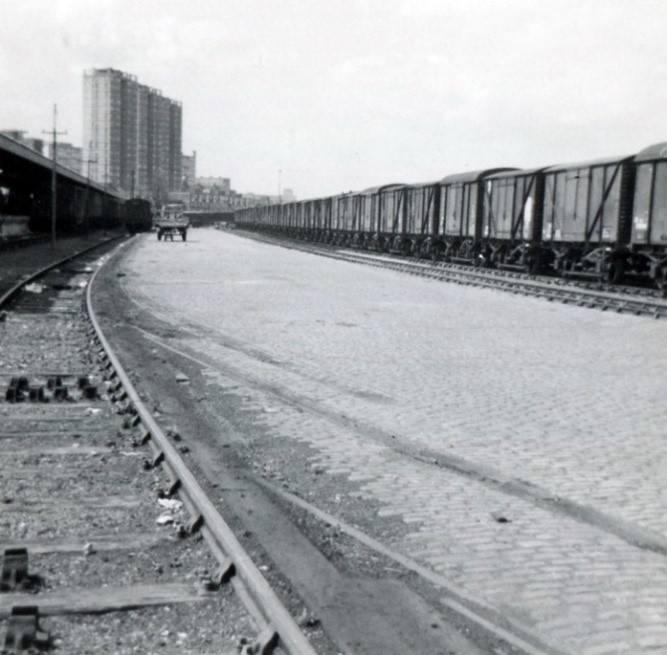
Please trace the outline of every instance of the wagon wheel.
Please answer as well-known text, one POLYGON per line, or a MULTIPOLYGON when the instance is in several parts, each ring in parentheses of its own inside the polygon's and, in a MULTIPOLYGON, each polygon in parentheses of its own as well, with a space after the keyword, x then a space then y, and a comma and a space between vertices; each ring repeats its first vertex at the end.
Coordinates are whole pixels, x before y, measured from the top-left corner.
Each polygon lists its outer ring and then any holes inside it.
POLYGON ((625 265, 623 260, 618 259, 609 263, 606 275, 607 281, 611 284, 618 284, 622 279, 624 275, 625 271, 625 265))
POLYGON ((663 297, 667 297, 667 264, 661 266, 656 270, 655 277, 655 284, 658 289, 662 291, 663 297))
POLYGON ((539 254, 533 254, 529 255, 527 265, 529 274, 533 275, 537 275, 540 271, 541 267, 541 263, 539 254))
POLYGON ((560 270, 560 275, 564 277, 569 277, 569 275, 575 271, 575 263, 573 259, 563 259, 560 270))

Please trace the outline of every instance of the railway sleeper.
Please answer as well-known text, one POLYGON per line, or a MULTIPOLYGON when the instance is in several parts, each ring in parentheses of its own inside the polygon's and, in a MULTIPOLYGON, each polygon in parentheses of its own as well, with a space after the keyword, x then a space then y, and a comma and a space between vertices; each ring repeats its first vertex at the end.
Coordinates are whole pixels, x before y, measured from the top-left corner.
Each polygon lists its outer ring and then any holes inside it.
POLYGON ((268 655, 273 652, 278 645, 279 640, 279 636, 275 629, 271 625, 267 625, 257 638, 256 642, 245 652, 260 655, 268 655))
POLYGON ((18 655, 28 653, 39 653, 46 649, 50 646, 51 639, 49 634, 41 629, 39 623, 39 611, 37 606, 16 606, 12 608, 8 623, 2 655, 18 655))
POLYGON ((19 591, 23 591, 34 590, 41 586, 42 580, 39 575, 29 575, 28 550, 22 546, 18 548, 9 548, 4 551, 2 568, 0 576, 0 592, 19 591))
POLYGON ((212 590, 216 590, 229 582, 236 572, 236 568, 234 563, 229 557, 225 557, 211 577, 208 585, 212 590))

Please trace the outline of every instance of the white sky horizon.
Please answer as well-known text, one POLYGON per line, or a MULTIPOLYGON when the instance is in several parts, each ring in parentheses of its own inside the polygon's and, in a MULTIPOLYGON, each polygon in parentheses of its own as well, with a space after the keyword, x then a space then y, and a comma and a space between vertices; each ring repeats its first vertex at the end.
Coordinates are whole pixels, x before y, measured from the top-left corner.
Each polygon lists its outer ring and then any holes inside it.
POLYGON ((667 139, 663 115, 667 100, 667 40, 663 38, 667 4, 661 0, 476 0, 464 2, 448 0, 340 0, 324 3, 313 0, 243 0, 196 0, 188 4, 169 0, 53 0, 0 0, 0 83, 4 92, 0 110, 0 129, 21 129, 38 138, 51 127, 53 104, 58 103, 59 129, 69 132, 63 139, 81 147, 83 127, 83 72, 92 68, 117 68, 183 104, 183 153, 197 152, 197 175, 227 177, 236 191, 276 195, 280 187, 293 189, 298 198, 325 196, 391 182, 414 183, 438 179, 453 173, 499 166, 526 168, 630 154, 667 139))

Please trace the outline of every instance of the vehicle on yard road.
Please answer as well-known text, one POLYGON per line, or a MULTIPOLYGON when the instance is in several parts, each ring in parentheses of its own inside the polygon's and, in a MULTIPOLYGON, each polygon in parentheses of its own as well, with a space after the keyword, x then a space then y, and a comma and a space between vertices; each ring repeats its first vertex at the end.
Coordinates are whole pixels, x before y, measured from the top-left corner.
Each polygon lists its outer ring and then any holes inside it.
POLYGON ((189 219, 183 214, 183 206, 180 204, 164 204, 154 219, 154 225, 157 230, 157 236, 158 240, 169 239, 173 241, 173 236, 177 231, 185 242, 187 238, 187 231, 189 227, 189 219))

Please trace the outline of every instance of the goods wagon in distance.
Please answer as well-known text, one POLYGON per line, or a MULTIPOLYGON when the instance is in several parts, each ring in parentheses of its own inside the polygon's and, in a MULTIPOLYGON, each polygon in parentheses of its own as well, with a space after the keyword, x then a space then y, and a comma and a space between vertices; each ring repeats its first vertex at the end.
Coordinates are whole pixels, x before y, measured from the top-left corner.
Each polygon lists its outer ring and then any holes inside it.
POLYGON ((630 271, 651 277, 658 288, 667 291, 667 143, 661 143, 649 147, 638 153, 635 158, 635 166, 636 174, 631 239, 626 255, 620 259, 623 267, 630 271))
POLYGON ((541 243, 544 190, 544 167, 526 170, 516 170, 490 175, 485 178, 484 185, 481 256, 483 265, 527 271, 534 274, 551 264, 553 257, 549 250, 543 248, 541 243))
POLYGON ((545 181, 542 240, 544 249, 552 256, 552 267, 563 276, 588 276, 596 278, 605 277, 611 282, 618 282, 623 275, 624 249, 629 242, 634 181, 633 156, 592 161, 583 163, 550 167, 544 171, 545 181))
POLYGON ((496 168, 446 176, 440 183, 440 203, 437 227, 437 236, 433 245, 434 257, 441 256, 448 261, 472 264, 480 264, 482 228, 484 179, 492 174, 512 170, 511 168, 496 168))
POLYGON ((153 215, 151 203, 147 200, 139 198, 134 198, 126 201, 124 205, 125 221, 126 229, 131 233, 150 231, 152 229, 153 215))

